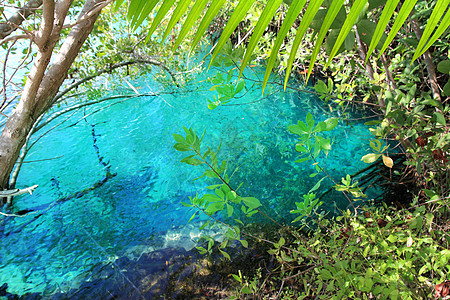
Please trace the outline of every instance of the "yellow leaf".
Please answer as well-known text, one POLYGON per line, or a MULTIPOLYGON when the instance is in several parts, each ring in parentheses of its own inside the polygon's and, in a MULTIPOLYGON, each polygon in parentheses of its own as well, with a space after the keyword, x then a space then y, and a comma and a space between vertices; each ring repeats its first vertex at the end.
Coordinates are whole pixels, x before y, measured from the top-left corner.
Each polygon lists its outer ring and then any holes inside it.
POLYGON ((392 168, 393 166, 393 160, 391 158, 384 155, 382 155, 383 161, 383 162, 387 167, 392 168))

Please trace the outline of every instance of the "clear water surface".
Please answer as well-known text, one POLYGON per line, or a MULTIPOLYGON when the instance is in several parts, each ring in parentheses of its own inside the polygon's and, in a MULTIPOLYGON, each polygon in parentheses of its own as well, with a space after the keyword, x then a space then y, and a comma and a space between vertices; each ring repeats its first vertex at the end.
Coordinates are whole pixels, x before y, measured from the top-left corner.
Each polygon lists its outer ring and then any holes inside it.
MULTIPOLYGON (((326 119, 326 105, 312 95, 293 91, 284 92, 278 84, 269 84, 262 99, 260 85, 248 80, 248 91, 241 93, 231 106, 223 106, 211 111, 207 107, 207 98, 212 99, 211 83, 204 79, 215 74, 215 69, 198 76, 183 88, 166 87, 149 76, 130 82, 140 93, 163 92, 161 95, 109 101, 63 115, 39 131, 32 142, 48 131, 31 149, 18 180, 18 188, 40 184, 34 194, 18 197, 13 211, 28 209, 42 211, 20 218, 0 217, 0 284, 8 283, 8 292, 13 294, 63 292, 95 277, 93 270, 99 265, 107 264, 122 256, 139 255, 138 251, 149 251, 170 246, 186 247, 198 235, 192 235, 195 229, 185 226, 193 212, 179 203, 198 192, 202 194, 212 182, 203 180, 192 181, 202 174, 202 168, 179 163, 184 153, 174 151, 172 133, 182 133, 182 126, 193 127, 198 134, 206 130, 204 144, 214 149, 222 142, 221 158, 229 161, 231 170, 238 168, 233 177, 233 183, 244 182, 240 190, 242 195, 258 197, 264 204, 266 212, 274 217, 290 221, 288 213, 320 177, 310 178, 311 164, 297 164, 294 148, 296 137, 287 131, 287 126, 305 118, 307 112, 313 113, 316 121, 326 119), (100 185, 105 178, 107 168, 116 175, 100 185)), ((338 180, 346 174, 353 174, 365 165, 359 160, 367 151, 360 145, 371 136, 363 123, 342 123, 329 135, 334 139, 333 150, 324 162, 327 168, 338 180)), ((331 194, 325 200, 328 210, 336 206, 343 208, 348 204, 331 194)), ((264 71, 255 68, 246 75, 253 80, 261 80, 264 71)), ((132 93, 132 89, 111 91, 111 94, 132 93)), ((324 182, 319 191, 325 191, 331 185, 324 182)), ((192 224, 199 224, 206 218, 197 217, 192 224)))

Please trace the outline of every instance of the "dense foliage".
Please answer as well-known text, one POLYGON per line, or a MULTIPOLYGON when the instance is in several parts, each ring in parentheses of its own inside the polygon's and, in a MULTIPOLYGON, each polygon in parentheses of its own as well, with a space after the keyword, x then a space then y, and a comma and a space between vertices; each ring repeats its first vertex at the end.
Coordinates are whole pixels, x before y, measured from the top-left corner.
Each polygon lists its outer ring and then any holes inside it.
MULTIPOLYGON (((315 64, 330 68, 316 69, 314 90, 323 100, 340 105, 342 119, 349 104, 374 109, 383 118, 369 122, 374 139, 370 143, 370 153, 361 158, 366 163, 382 163, 386 166, 385 177, 389 178, 394 189, 392 202, 378 206, 369 200, 359 201, 366 196, 356 182, 349 175, 341 180, 335 179, 316 160, 317 156, 332 150, 330 141, 319 133, 332 129, 338 121, 335 117, 316 124, 310 115, 288 129, 300 137, 295 147, 301 155, 299 163, 312 162, 316 167, 316 173, 323 173, 334 182, 334 188, 345 194, 353 209, 342 212, 342 216, 331 219, 317 213, 321 203, 315 192, 320 184, 320 180, 297 204, 291 212, 300 215, 294 220, 303 224, 295 228, 279 225, 284 231, 279 240, 265 241, 274 247, 268 252, 276 257, 280 266, 264 279, 259 275, 251 279, 240 273, 232 275, 242 285, 237 294, 241 297, 248 294, 259 297, 276 296, 285 299, 338 299, 347 298, 370 299, 426 299, 448 296, 448 262, 450 257, 448 229, 448 202, 450 191, 448 165, 449 145, 448 117, 449 113, 448 96, 448 29, 421 59, 415 60, 421 30, 436 10, 435 4, 422 1, 415 6, 416 11, 410 17, 411 26, 399 28, 401 38, 397 37, 378 61, 368 61, 367 49, 376 26, 371 26, 381 12, 381 7, 373 6, 363 13, 359 24, 366 24, 364 33, 358 28, 356 41, 347 43, 341 50, 342 54, 331 60, 326 59, 336 36, 330 31, 322 55, 315 64), (395 198, 395 186, 408 188, 408 199, 395 198), (405 160, 400 170, 394 168, 394 156, 403 155, 405 160)), ((238 240, 246 247, 248 243, 242 237, 258 239, 250 234, 246 234, 242 219, 259 213, 264 215, 264 208, 256 198, 239 196, 236 187, 232 187, 226 174, 227 163, 218 161, 217 153, 209 149, 204 154, 200 148, 202 138, 198 137, 193 130, 185 128, 186 137, 175 135, 177 151, 195 151, 181 162, 193 165, 206 165, 205 176, 221 180, 219 184, 208 187, 215 192, 195 197, 185 205, 195 208, 197 213, 205 213, 215 221, 230 226, 225 238, 217 247, 225 257, 230 258, 225 249, 232 240, 238 240)), ((230 102, 243 83, 239 81, 234 85, 219 76, 213 83, 218 95, 208 106, 212 109, 230 102)), ((226 59, 219 57, 221 64, 228 60, 237 63, 244 53, 238 46, 246 41, 240 40, 235 47, 225 47, 222 53, 226 59)), ((279 72, 283 72, 283 55, 289 55, 291 39, 287 39, 284 50, 279 53, 279 72)), ((283 29, 275 25, 260 42, 267 45, 275 38, 270 33, 283 29)), ((246 36, 241 33, 252 20, 251 15, 233 34, 238 36, 246 36)), ((210 239, 206 247, 198 247, 202 253, 212 253, 214 241, 210 239)), ((265 47, 260 47, 255 56, 261 59, 266 57, 265 47)), ((301 66, 308 60, 301 56, 294 65, 301 66)), ((304 75, 306 68, 299 68, 297 72, 304 75)), ((308 33, 314 35, 314 23, 308 33)), ((303 43, 308 44, 310 39, 305 39, 303 43)))

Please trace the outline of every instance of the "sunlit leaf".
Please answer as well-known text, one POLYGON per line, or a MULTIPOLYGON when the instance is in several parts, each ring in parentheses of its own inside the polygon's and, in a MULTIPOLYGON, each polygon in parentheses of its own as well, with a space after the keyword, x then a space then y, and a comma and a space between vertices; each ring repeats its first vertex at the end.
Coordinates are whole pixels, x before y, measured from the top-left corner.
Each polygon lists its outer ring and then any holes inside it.
MULTIPOLYGON (((417 1, 418 0, 407 0, 409 1, 404 1, 402 6, 393 24, 388 36, 381 49, 379 53, 378 58, 379 59, 384 52, 391 43, 394 38, 398 32, 405 22, 415 5, 417 1)), ((379 44, 375 45, 376 46, 379 44)))
MULTIPOLYGON (((186 12, 186 11, 192 0, 182 0, 184 1, 179 1, 178 5, 176 5, 176 7, 167 25, 161 41, 163 43, 172 30, 186 12)), ((188 19, 184 22, 186 22, 190 21, 190 19, 188 19)))
POLYGON ((384 165, 388 167, 388 168, 392 168, 393 166, 393 162, 392 158, 388 157, 389 156, 382 155, 382 157, 384 165))
MULTIPOLYGON (((134 30, 136 30, 150 14, 158 3, 160 1, 158 0, 150 0, 148 1, 138 1, 140 2, 144 2, 145 4, 139 13, 134 13, 131 22, 132 25, 134 30)), ((131 0, 130 7, 132 2, 135 2, 131 0)), ((129 8, 129 12, 130 14, 130 10, 129 8)))
MULTIPOLYGON (((284 89, 286 89, 287 84, 294 60, 299 47, 305 33, 317 12, 322 4, 323 0, 319 0, 315 1, 310 1, 308 5, 307 9, 302 19, 299 27, 297 30, 296 36, 293 42, 289 56, 286 66, 286 72, 284 85, 284 89)), ((268 81, 267 69, 265 77, 268 81)))
POLYGON ((192 44, 191 51, 195 48, 203 36, 212 21, 216 16, 220 9, 224 4, 226 0, 213 0, 209 5, 207 12, 206 12, 201 21, 195 34, 192 44))
POLYGON ((153 33, 156 29, 157 27, 167 15, 168 12, 172 6, 174 4, 175 0, 164 0, 160 8, 159 9, 157 14, 153 20, 150 28, 147 33, 147 36, 145 42, 149 41, 153 33))
POLYGON ((218 55, 228 40, 231 35, 249 10, 253 4, 255 0, 240 0, 239 4, 238 4, 226 25, 216 45, 209 64, 207 68, 211 67, 212 63, 218 55))
POLYGON ((337 53, 343 43, 344 43, 345 39, 355 23, 359 16, 362 10, 365 6, 368 0, 356 0, 353 4, 343 25, 340 30, 339 35, 336 40, 329 56, 327 64, 325 66, 326 69, 330 64, 333 58, 337 53))
POLYGON ((312 70, 320 50, 320 48, 324 39, 327 34, 330 27, 335 18, 339 12, 345 0, 333 0, 329 8, 328 12, 323 22, 317 38, 313 52, 312 52, 306 80, 307 82, 312 72, 312 70))
POLYGON ((251 38, 247 46, 245 54, 242 62, 240 67, 239 78, 240 78, 245 68, 249 61, 254 49, 257 45, 262 35, 266 31, 267 27, 280 5, 283 0, 271 0, 273 1, 268 1, 254 28, 251 38))
POLYGON ((434 8, 426 26, 415 52, 412 61, 416 59, 426 51, 437 39, 450 26, 450 11, 448 7, 449 5, 449 0, 438 0, 434 8), (430 38, 432 33, 441 19, 441 18, 445 11, 446 13, 442 20, 440 25, 435 34, 430 38))
POLYGON ((266 70, 263 82, 263 94, 271 72, 275 63, 279 50, 287 34, 291 28, 293 24, 297 18, 306 2, 306 0, 299 0, 294 2, 290 5, 283 22, 282 26, 278 32, 277 37, 272 47, 270 56, 267 61, 266 70))
POLYGON ((371 153, 370 154, 364 155, 361 160, 366 163, 372 163, 376 161, 381 155, 382 154, 371 153))
POLYGON ((174 49, 177 49, 181 42, 191 29, 193 25, 197 22, 200 15, 206 5, 208 1, 209 0, 197 0, 195 3, 186 19, 174 45, 174 49))
POLYGON ((366 59, 365 63, 367 64, 367 62, 370 56, 381 39, 384 32, 400 0, 387 0, 385 6, 381 15, 379 19, 374 33, 371 40, 369 48, 366 55, 366 59))

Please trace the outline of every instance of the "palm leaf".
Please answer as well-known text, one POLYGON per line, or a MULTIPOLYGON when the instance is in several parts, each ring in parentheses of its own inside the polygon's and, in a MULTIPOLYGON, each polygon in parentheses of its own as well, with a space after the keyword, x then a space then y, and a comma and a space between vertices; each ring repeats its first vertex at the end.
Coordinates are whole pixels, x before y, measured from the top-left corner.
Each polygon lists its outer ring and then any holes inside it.
MULTIPOLYGON (((285 79, 284 88, 286 88, 289 77, 296 54, 300 44, 306 31, 310 25, 321 5, 323 1, 313 1, 310 2, 301 22, 292 45, 289 58, 287 64, 285 79)), ((268 79, 267 70, 266 72, 267 77, 268 79)))
MULTIPOLYGON (((418 0, 408 0, 403 3, 402 7, 399 12, 397 18, 396 18, 387 38, 384 44, 379 53, 378 60, 384 52, 391 43, 394 38, 398 32, 405 22, 415 5, 417 1, 418 0)), ((376 42, 375 46, 378 44, 376 42)))
POLYGON ((368 0, 356 0, 353 5, 342 27, 333 47, 329 55, 329 57, 325 67, 326 68, 329 66, 333 58, 336 54, 340 48, 348 34, 352 28, 366 4, 368 0))
MULTIPOLYGON (((169 34, 184 14, 186 11, 191 2, 191 0, 181 0, 176 7, 170 19, 162 38, 162 43, 163 43, 169 34)), ((187 19, 186 22, 188 21, 187 19)))
POLYGON ((213 0, 210 4, 210 5, 201 22, 197 30, 193 40, 192 46, 190 51, 194 51, 193 50, 197 45, 200 41, 203 36, 204 32, 206 31, 209 26, 209 25, 217 14, 222 6, 224 5, 225 1, 226 0, 213 0))
POLYGON ((174 49, 177 49, 181 42, 191 29, 194 24, 198 19, 198 18, 206 5, 208 1, 209 0, 197 0, 186 19, 174 45, 174 49))
POLYGON ((436 30, 432 37, 428 40, 428 42, 420 52, 420 53, 418 56, 422 55, 441 35, 450 27, 450 10, 447 10, 447 12, 443 19, 442 20, 439 26, 436 30))
POLYGON ((274 0, 268 2, 263 11, 254 29, 250 40, 247 46, 245 54, 242 62, 240 67, 239 78, 242 74, 245 68, 249 61, 254 49, 258 43, 262 35, 266 29, 269 23, 280 6, 280 5, 283 0, 274 0))
MULTIPOLYGON (((445 11, 447 10, 449 4, 449 0, 438 0, 435 6, 429 19, 425 29, 414 54, 412 61, 416 59, 428 49, 434 41, 428 41, 433 31, 436 27, 445 11), (428 45, 428 47, 424 46, 428 45)), ((449 20, 449 15, 448 10, 446 16, 440 25, 447 24, 447 26, 442 28, 442 33, 447 29, 449 20)), ((436 37, 435 41, 438 38, 436 37)))
MULTIPOLYGON (((164 0, 158 11, 158 12, 155 18, 153 19, 152 24, 147 34, 147 36, 145 42, 148 42, 154 32, 159 24, 160 24, 165 16, 172 6, 174 4, 175 0, 164 0)), ((144 0, 139 0, 142 1, 144 0)))
POLYGON ((255 0, 240 0, 239 4, 238 4, 230 18, 222 33, 213 53, 208 68, 212 65, 212 63, 218 55, 221 50, 224 46, 235 29, 253 4, 255 0))
MULTIPOLYGON (((269 78, 271 72, 275 63, 276 57, 277 59, 278 52, 287 34, 303 8, 307 0, 300 0, 298 1, 292 2, 286 14, 286 16, 280 29, 271 51, 271 55, 270 55, 267 63, 265 75, 263 80, 263 84, 262 93, 264 93, 264 90, 269 78)), ((321 2, 320 0, 315 2, 321 2)))
POLYGON ((387 0, 387 1, 384 8, 379 20, 376 28, 371 40, 369 48, 367 52, 365 63, 367 64, 369 58, 372 53, 382 37, 383 34, 399 2, 399 0, 387 0))
POLYGON ((329 29, 335 18, 342 6, 345 0, 336 0, 331 3, 322 25, 320 29, 319 33, 314 49, 312 53, 306 81, 308 81, 310 75, 311 75, 313 67, 321 47, 323 41, 329 29))
POLYGON ((158 2, 160 1, 158 0, 148 0, 142 8, 140 15, 137 14, 133 16, 133 20, 131 22, 133 25, 133 29, 136 30, 143 22, 153 10, 158 2))
MULTIPOLYGON (((131 21, 133 24, 137 19, 142 11, 143 6, 144 8, 145 2, 146 1, 130 1, 130 3, 128 7, 128 11, 127 18, 132 20, 131 21)), ((119 5, 119 3, 117 3, 116 6, 119 5)), ((123 0, 120 1, 123 3, 123 0)))

